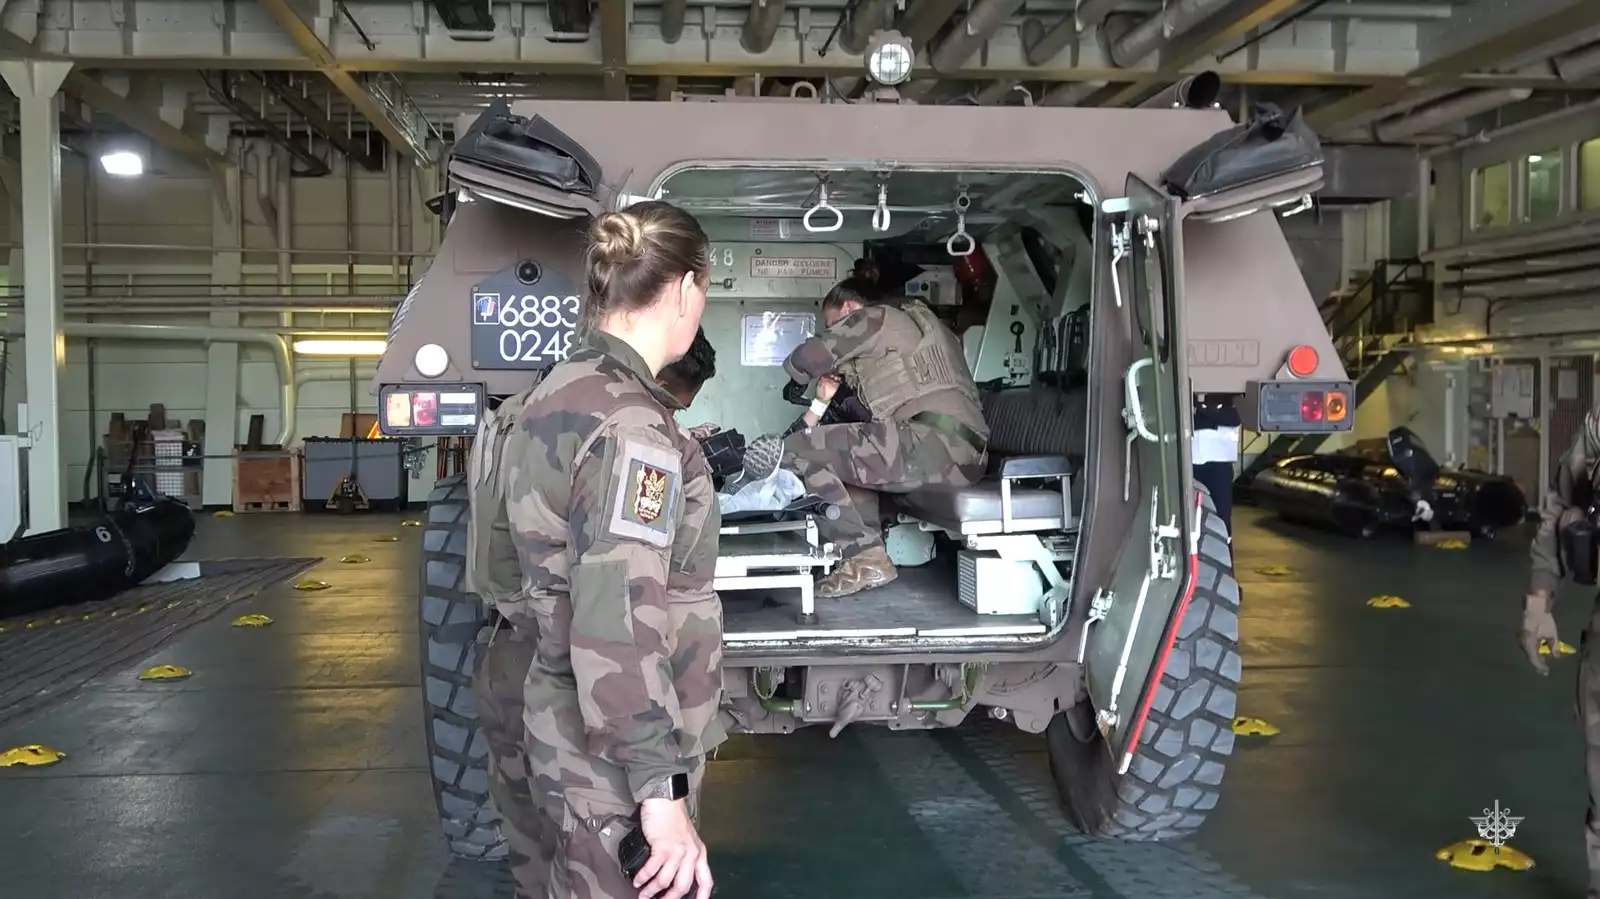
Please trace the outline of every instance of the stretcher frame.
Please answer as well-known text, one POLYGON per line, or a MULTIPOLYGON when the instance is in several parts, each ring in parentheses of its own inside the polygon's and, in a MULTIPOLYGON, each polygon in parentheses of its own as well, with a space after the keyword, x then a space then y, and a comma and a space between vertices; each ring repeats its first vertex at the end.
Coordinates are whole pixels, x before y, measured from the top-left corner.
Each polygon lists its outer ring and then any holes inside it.
POLYGON ((799 625, 807 626, 819 623, 815 605, 815 580, 819 575, 827 575, 840 558, 834 544, 822 542, 814 514, 807 513, 802 518, 779 521, 757 521, 726 524, 720 528, 719 553, 715 568, 713 588, 720 593, 745 590, 798 589, 801 595, 801 610, 797 618, 799 625))

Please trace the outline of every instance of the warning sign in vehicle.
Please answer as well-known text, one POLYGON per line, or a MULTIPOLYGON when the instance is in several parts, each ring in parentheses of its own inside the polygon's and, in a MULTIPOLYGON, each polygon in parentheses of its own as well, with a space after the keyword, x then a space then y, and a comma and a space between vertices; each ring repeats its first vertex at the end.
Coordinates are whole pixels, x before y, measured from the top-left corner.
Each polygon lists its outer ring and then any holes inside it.
POLYGON ((778 257, 751 256, 751 278, 770 279, 810 278, 833 280, 837 278, 837 260, 831 257, 816 258, 778 257))

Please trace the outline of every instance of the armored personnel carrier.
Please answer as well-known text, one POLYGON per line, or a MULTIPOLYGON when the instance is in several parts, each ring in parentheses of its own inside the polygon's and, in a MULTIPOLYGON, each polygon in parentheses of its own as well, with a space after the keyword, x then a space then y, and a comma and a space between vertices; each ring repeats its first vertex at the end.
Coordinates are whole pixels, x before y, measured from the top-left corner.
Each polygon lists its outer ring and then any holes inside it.
MULTIPOLYGON (((1296 432, 1349 429, 1353 394, 1277 220, 1307 207, 1323 176, 1314 137, 1284 149, 1286 116, 1238 126, 1220 110, 920 106, 877 92, 862 102, 517 102, 462 121, 448 165, 445 238, 431 267, 396 312, 374 386, 383 431, 394 436, 472 436, 483 413, 566 354, 582 300, 584 227, 596 212, 658 197, 694 213, 712 239, 710 295, 703 326, 719 353, 718 372, 683 416, 686 426, 709 420, 749 435, 783 432, 802 409, 782 399, 784 355, 819 326, 819 300, 863 258, 931 304, 960 331, 992 431, 988 477, 968 488, 931 488, 885 499, 886 544, 902 572, 896 582, 842 602, 814 599, 811 583, 839 558, 808 514, 725 521, 716 584, 725 605, 727 703, 744 731, 782 736, 804 726, 954 727, 975 714, 1003 720, 1044 739, 1064 810, 1089 835, 1151 841, 1189 834, 1219 801, 1239 680, 1238 595, 1227 533, 1189 470, 1191 392, 1236 394, 1249 429, 1296 432)), ((428 503, 422 597, 428 733, 443 825, 457 854, 488 858, 504 853, 486 790, 486 744, 476 735, 470 681, 484 606, 462 587, 467 492, 459 475, 439 481, 428 503)))

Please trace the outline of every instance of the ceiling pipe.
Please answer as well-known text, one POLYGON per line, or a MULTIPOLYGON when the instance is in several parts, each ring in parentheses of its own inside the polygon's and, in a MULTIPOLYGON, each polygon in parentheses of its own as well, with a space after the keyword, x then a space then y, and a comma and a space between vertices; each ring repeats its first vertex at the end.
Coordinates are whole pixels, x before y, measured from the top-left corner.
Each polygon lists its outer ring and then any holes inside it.
POLYGON ((786 0, 755 0, 751 4, 741 36, 741 46, 748 54, 763 54, 771 47, 778 29, 786 13, 786 0))
POLYGON ((1073 13, 1062 17, 1053 28, 1047 29, 1042 20, 1035 17, 1028 18, 1022 23, 1021 34, 1025 61, 1032 66, 1042 66, 1048 63, 1067 47, 1076 41, 1082 33, 1099 26, 1104 20, 1119 4, 1119 0, 1078 0, 1073 13))
POLYGON ((1133 68, 1173 39, 1177 38, 1229 4, 1233 0, 1174 0, 1162 12, 1148 17, 1131 26, 1119 24, 1128 21, 1122 17, 1108 17, 1099 33, 1107 53, 1114 65, 1123 68, 1133 68))
POLYGON ((1073 107, 1081 103, 1106 86, 1107 82, 1088 81, 1064 83, 1046 92, 1034 105, 1057 107, 1073 107))
POLYGON ((1378 123, 1372 127, 1373 136, 1383 143, 1398 142, 1439 127, 1489 112, 1507 105, 1528 99, 1533 94, 1529 88, 1491 89, 1464 92, 1448 99, 1426 106, 1398 119, 1378 123))
POLYGON ((850 10, 846 24, 841 30, 839 41, 840 47, 849 54, 858 55, 864 51, 871 36, 875 32, 889 27, 890 11, 895 7, 894 0, 860 0, 850 10))
MULTIPOLYGON (((686 15, 687 0, 663 0, 660 9, 659 31, 663 41, 669 44, 674 44, 681 38, 684 27, 686 15)), ((708 10, 706 14, 710 15, 714 11, 708 10)))
MULTIPOLYGON (((59 332, 67 336, 127 340, 210 343, 214 342, 254 344, 265 347, 272 353, 280 379, 281 425, 276 444, 287 447, 293 439, 296 423, 298 392, 295 384, 293 356, 286 338, 270 331, 223 327, 201 327, 112 323, 62 322, 59 332)), ((0 333, 23 334, 24 322, 9 316, 0 321, 0 333)))
POLYGON ((1014 91, 1023 90, 1019 81, 1012 79, 1004 79, 991 82, 974 94, 975 104, 985 106, 1002 104, 1010 95, 1014 91))
POLYGON ((1486 130, 1439 147, 1429 149, 1423 155, 1427 157, 1433 157, 1470 146, 1483 143, 1538 127, 1578 116, 1600 115, 1600 99, 1570 106, 1499 128, 1486 130))
POLYGON ((1021 6, 1021 0, 978 0, 970 14, 958 22, 931 53, 930 66, 934 71, 947 75, 957 72, 1021 6))
POLYGON ((1216 72, 1207 70, 1183 78, 1139 104, 1137 108, 1172 108, 1207 109, 1216 107, 1222 84, 1220 76, 1216 72))
MULTIPOLYGON (((117 304, 79 304, 67 303, 64 307, 65 312, 71 314, 102 315, 168 315, 207 314, 217 312, 252 314, 354 315, 392 315, 394 307, 315 307, 268 305, 241 305, 219 306, 186 305, 174 306, 132 306, 117 304)), ((0 311, 22 312, 24 306, 20 303, 0 303, 0 311)))
POLYGON ((1551 63, 1557 75, 1561 80, 1569 82, 1583 79, 1600 71, 1600 41, 1572 53, 1555 58, 1551 63))

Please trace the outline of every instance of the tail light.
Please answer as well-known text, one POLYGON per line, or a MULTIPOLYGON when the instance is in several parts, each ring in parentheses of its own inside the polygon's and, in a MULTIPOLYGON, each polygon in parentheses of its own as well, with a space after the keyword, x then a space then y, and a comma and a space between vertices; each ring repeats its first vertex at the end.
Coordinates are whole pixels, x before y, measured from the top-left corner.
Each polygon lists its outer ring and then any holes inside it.
POLYGON ((1324 404, 1324 417, 1327 422, 1339 422, 1345 420, 1348 414, 1348 400, 1346 394, 1342 391, 1328 391, 1324 404))
POLYGON ((1302 396, 1300 403, 1300 417, 1302 422, 1319 422, 1323 420, 1324 408, 1324 393, 1320 391, 1307 391, 1302 396))

